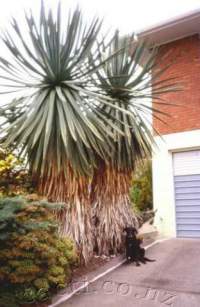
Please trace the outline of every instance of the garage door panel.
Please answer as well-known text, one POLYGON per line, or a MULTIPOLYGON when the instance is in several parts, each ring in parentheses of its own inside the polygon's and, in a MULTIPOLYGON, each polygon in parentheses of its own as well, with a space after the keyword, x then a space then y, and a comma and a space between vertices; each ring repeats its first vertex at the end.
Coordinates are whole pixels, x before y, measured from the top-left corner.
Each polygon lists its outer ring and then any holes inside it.
POLYGON ((183 187, 177 187, 176 185, 176 194, 186 194, 190 193, 195 194, 193 193, 197 194, 195 193, 200 193, 200 184, 199 186, 195 186, 187 187, 189 186, 183 187))
POLYGON ((182 230, 179 230, 178 235, 178 237, 183 237, 188 238, 186 237, 191 238, 199 238, 200 236, 200 231, 194 230, 194 231, 192 230, 188 231, 190 230, 185 231, 185 230, 180 231, 182 230))
POLYGON ((173 155, 174 175, 175 198, 176 212, 176 219, 177 237, 200 237, 200 150, 192 151, 176 153, 173 155))
POLYGON ((182 175, 177 174, 174 178, 175 178, 175 182, 191 182, 200 181, 200 174, 194 174, 182 175))
POLYGON ((200 180, 194 180, 196 181, 192 180, 194 181, 178 181, 174 182, 176 183, 177 190, 179 188, 185 188, 189 187, 187 188, 194 187, 200 187, 200 180))
POLYGON ((176 206, 176 212, 189 212, 193 211, 194 215, 196 212, 200 212, 200 210, 199 206, 191 205, 189 206, 183 206, 185 207, 181 206, 176 206))
POLYGON ((185 193, 179 194, 181 193, 174 193, 176 194, 176 198, 177 202, 179 200, 198 200, 200 204, 200 193, 185 193))
POLYGON ((188 219, 193 218, 200 218, 200 210, 199 212, 195 211, 191 211, 192 210, 188 211, 184 211, 176 212, 176 216, 177 220, 180 218, 190 218, 188 219))
POLYGON ((200 217, 190 217, 190 219, 187 215, 187 217, 183 218, 185 217, 180 217, 178 218, 177 216, 177 225, 181 224, 185 224, 188 225, 186 224, 192 225, 190 224, 194 225, 192 224, 196 225, 194 224, 200 225, 200 217))
POLYGON ((192 205, 195 206, 199 206, 200 204, 200 200, 198 199, 176 199, 176 205, 177 207, 182 206, 184 207, 192 205))
POLYGON ((192 223, 193 224, 188 224, 184 223, 186 224, 177 224, 177 230, 181 230, 188 231, 186 230, 193 231, 199 231, 200 233, 200 224, 196 224, 192 223))
POLYGON ((199 175, 200 173, 200 150, 194 150, 196 151, 191 151, 175 153, 173 158, 174 168, 174 175, 199 175))

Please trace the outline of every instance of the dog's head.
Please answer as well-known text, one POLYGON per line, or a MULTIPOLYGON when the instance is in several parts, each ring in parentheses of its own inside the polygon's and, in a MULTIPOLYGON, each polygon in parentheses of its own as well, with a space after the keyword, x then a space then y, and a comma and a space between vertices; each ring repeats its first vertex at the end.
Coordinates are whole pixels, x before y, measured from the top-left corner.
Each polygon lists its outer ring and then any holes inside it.
POLYGON ((128 238, 136 238, 136 236, 138 232, 136 228, 131 226, 124 228, 124 230, 122 231, 126 232, 127 239, 128 238))

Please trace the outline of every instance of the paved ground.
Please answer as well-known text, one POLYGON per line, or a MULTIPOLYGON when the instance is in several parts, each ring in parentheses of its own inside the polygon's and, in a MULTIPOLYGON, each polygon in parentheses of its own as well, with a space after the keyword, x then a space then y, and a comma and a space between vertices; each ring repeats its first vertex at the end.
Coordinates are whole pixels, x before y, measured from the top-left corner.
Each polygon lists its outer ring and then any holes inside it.
POLYGON ((113 307, 200 307, 200 240, 194 239, 174 239, 153 245, 147 252, 147 257, 154 258, 158 261, 153 263, 149 263, 140 267, 131 264, 129 265, 125 264, 96 282, 92 284, 86 289, 73 297, 65 303, 58 307, 102 307, 104 306, 113 307))

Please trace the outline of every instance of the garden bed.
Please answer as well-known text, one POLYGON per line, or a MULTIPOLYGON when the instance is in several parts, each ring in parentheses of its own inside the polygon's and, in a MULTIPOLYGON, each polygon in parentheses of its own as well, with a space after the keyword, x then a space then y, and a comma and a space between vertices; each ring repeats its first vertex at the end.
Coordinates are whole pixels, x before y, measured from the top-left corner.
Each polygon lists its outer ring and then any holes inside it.
MULTIPOLYGON (((77 268, 73 271, 72 278, 70 285, 65 288, 66 289, 60 290, 58 294, 53 297, 51 307, 59 306, 60 302, 64 297, 71 296, 73 292, 74 292, 81 287, 84 287, 85 284, 89 282, 89 283, 93 280, 97 278, 97 276, 102 276, 114 269, 121 264, 124 260, 125 259, 124 254, 120 255, 108 257, 101 256, 103 257, 96 257, 92 258, 89 265, 88 266, 80 267, 77 268)), ((146 235, 148 234, 145 235, 143 244, 142 244, 144 247, 149 245, 155 241, 156 239, 156 235, 151 233, 152 234, 146 235)), ((42 305, 38 307, 43 307, 42 305)))

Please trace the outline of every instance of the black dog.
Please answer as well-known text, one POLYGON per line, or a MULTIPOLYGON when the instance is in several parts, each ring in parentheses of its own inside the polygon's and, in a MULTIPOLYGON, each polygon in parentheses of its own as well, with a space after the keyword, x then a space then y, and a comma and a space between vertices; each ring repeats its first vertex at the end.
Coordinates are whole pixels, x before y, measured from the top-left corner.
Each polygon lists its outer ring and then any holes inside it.
POLYGON ((151 262, 156 261, 145 257, 145 249, 140 246, 142 242, 142 240, 137 238, 136 236, 138 232, 137 232, 136 228, 132 227, 126 227, 125 229, 124 227, 124 232, 126 232, 125 246, 126 248, 126 255, 127 261, 131 261, 136 263, 137 266, 139 266, 141 261, 144 265, 147 261, 151 262))

